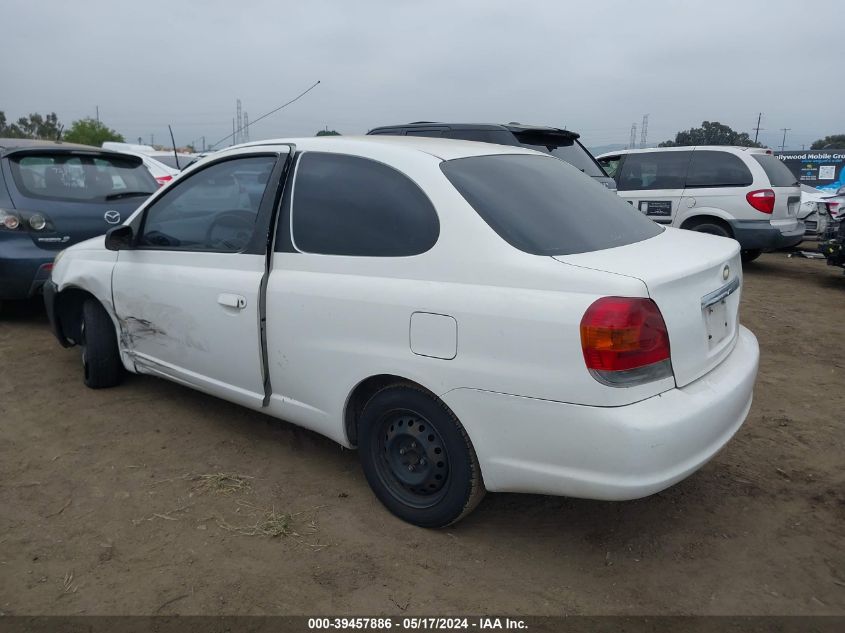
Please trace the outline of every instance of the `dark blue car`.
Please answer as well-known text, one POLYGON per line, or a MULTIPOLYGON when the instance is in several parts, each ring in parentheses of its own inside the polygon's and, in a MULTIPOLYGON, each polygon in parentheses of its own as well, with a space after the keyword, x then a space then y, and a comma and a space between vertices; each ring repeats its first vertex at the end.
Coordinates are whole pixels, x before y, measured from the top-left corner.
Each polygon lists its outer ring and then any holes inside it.
POLYGON ((0 300, 25 299, 39 292, 50 272, 55 255, 61 250, 80 241, 103 234, 113 226, 121 223, 159 186, 144 166, 140 158, 87 146, 28 139, 0 139, 0 300))

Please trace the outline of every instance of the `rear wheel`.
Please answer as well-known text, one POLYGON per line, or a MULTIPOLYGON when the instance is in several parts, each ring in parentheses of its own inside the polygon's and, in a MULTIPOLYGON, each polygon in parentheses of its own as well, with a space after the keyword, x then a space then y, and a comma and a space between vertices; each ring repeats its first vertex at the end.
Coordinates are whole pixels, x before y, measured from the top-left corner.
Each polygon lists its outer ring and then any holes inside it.
POLYGON ((84 381, 87 386, 95 389, 112 387, 118 385, 122 381, 125 371, 121 361, 114 325, 109 316, 100 303, 93 299, 87 299, 82 306, 81 340, 82 360, 84 375, 84 381))
POLYGON ((422 527, 441 527, 454 523, 471 512, 485 494, 477 457, 465 430, 451 411, 438 399, 419 388, 396 383, 379 391, 365 405, 359 424, 359 452, 364 472, 371 487, 381 502, 399 518, 422 527))
POLYGON ((743 263, 747 263, 755 260, 761 255, 762 251, 758 249, 751 250, 745 250, 741 251, 741 258, 743 263))
POLYGON ((725 237, 731 238, 732 236, 731 232, 726 227, 719 223, 705 220, 701 220, 691 225, 684 227, 694 231, 725 237))

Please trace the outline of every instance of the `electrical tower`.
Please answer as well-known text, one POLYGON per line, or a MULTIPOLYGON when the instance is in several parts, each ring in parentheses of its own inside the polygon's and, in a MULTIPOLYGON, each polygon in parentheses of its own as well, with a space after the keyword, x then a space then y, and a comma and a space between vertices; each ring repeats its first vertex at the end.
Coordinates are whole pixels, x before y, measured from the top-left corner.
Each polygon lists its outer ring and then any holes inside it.
POLYGON ((633 123, 631 127, 630 138, 628 149, 634 149, 636 146, 636 136, 637 128, 636 123, 633 123))
POLYGON ((243 113, 243 128, 242 132, 241 137, 242 142, 246 143, 250 141, 249 134, 249 119, 248 114, 245 110, 243 113))
POLYGON ((236 99, 236 124, 234 137, 233 142, 236 145, 242 142, 243 119, 242 110, 242 104, 240 99, 236 99))
POLYGON ((646 147, 648 123, 649 114, 644 114, 642 119, 640 139, 640 147, 641 149, 646 147))

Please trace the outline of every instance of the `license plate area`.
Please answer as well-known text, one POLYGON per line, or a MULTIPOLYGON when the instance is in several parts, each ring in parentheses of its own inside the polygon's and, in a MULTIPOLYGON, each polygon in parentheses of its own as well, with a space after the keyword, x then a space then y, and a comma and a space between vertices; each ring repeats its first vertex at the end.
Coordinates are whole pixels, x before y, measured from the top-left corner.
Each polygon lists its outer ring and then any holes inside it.
POLYGON ((708 343, 711 348, 718 346, 729 335, 730 331, 728 314, 727 297, 718 302, 703 308, 705 322, 708 339, 708 343))

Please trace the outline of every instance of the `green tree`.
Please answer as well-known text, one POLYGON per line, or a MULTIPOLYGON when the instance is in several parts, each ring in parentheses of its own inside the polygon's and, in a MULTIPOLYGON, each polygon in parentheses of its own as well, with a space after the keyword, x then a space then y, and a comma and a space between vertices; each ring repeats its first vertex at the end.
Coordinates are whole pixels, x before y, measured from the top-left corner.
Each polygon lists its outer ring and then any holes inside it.
POLYGON ((124 142, 124 137, 120 134, 95 119, 89 117, 74 121, 67 133, 64 136, 64 140, 68 142, 78 143, 100 147, 103 142, 110 141, 124 142))
POLYGON ((660 143, 658 147, 668 147, 702 145, 728 145, 748 147, 762 147, 763 145, 752 140, 747 133, 736 132, 728 126, 717 122, 703 121, 700 127, 678 132, 674 141, 670 140, 660 143))
POLYGON ((62 127, 55 112, 43 116, 37 113, 33 113, 26 117, 21 117, 14 123, 8 124, 5 113, 0 111, 0 137, 13 138, 27 138, 56 140, 60 133, 62 127))
POLYGON ((340 133, 334 130, 331 130, 325 129, 323 130, 319 130, 316 134, 316 136, 331 136, 340 135, 340 133))
POLYGON ((824 149, 829 147, 835 149, 845 148, 845 134, 836 134, 832 135, 829 135, 812 143, 809 149, 815 150, 824 149))

